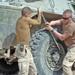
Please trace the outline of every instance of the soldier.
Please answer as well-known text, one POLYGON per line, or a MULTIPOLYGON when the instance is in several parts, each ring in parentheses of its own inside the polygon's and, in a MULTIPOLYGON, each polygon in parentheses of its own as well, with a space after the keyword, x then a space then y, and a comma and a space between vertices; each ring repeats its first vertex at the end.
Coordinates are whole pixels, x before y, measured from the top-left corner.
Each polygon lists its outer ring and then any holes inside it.
POLYGON ((65 57, 64 58, 63 62, 62 66, 63 64, 63 69, 64 75, 73 75, 72 72, 72 70, 71 69, 73 64, 75 60, 75 24, 72 20, 72 11, 68 9, 64 11, 63 14, 62 19, 53 21, 52 20, 49 24, 47 21, 45 28, 46 29, 52 32, 56 37, 65 42, 66 45, 68 50, 67 49, 67 53, 65 57), (51 27, 53 25, 62 25, 63 34, 60 33, 55 30, 51 27))
POLYGON ((17 42, 17 47, 15 53, 15 55, 18 59, 19 71, 19 75, 37 75, 37 73, 36 66, 35 66, 31 52, 31 50, 29 46, 30 36, 30 28, 33 26, 42 24, 41 23, 41 15, 42 11, 40 7, 38 10, 38 18, 36 19, 31 19, 30 15, 31 16, 32 15, 32 11, 29 7, 25 7, 23 8, 21 14, 22 12, 22 16, 17 20, 16 27, 17 42))

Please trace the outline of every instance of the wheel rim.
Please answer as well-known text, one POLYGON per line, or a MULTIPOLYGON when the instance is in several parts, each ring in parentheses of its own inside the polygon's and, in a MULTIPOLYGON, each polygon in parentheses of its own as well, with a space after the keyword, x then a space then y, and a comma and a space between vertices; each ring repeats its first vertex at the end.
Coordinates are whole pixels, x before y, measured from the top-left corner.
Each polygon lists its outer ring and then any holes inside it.
POLYGON ((45 57, 46 64, 50 70, 55 71, 57 71, 61 69, 63 59, 65 54, 64 49, 61 44, 59 44, 60 50, 58 50, 57 46, 55 44, 51 44, 48 48, 46 52, 46 59, 45 57))

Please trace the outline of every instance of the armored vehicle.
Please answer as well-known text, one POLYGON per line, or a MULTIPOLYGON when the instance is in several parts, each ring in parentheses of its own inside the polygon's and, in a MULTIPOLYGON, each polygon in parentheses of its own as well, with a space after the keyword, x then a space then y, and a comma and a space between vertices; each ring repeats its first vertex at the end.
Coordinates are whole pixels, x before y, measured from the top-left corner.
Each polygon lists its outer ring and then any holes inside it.
MULTIPOLYGON (((7 62, 13 58, 13 55, 15 51, 16 43, 17 45, 16 41, 16 37, 15 28, 17 19, 21 16, 21 9, 26 6, 31 8, 35 13, 37 12, 37 8, 41 7, 42 8, 45 19, 49 22, 52 20, 60 19, 62 18, 62 14, 65 9, 71 9, 73 12, 73 21, 75 17, 74 13, 75 3, 73 0, 62 0, 64 1, 58 0, 0 0, 0 74, 5 75, 17 75, 18 71, 19 71, 18 68, 18 64, 17 60, 11 62, 7 62)), ((42 22, 40 26, 35 27, 31 29, 31 37, 30 44, 32 51, 32 52, 37 69, 38 73, 38 75, 63 75, 62 67, 60 66, 62 66, 62 62, 65 55, 67 51, 66 52, 66 47, 64 43, 54 36, 55 40, 54 40, 52 35, 51 34, 51 33, 44 29, 44 21, 42 17, 42 22), (60 49, 59 50, 56 44, 56 43, 57 42, 59 46, 60 49), (55 41, 56 39, 56 42, 55 41)), ((56 26, 58 27, 54 27, 58 32, 62 33, 61 28, 62 27, 56 26)), ((37 15, 33 15, 32 18, 37 18, 38 15, 36 14, 37 15)), ((74 70, 74 65, 73 68, 74 70)))

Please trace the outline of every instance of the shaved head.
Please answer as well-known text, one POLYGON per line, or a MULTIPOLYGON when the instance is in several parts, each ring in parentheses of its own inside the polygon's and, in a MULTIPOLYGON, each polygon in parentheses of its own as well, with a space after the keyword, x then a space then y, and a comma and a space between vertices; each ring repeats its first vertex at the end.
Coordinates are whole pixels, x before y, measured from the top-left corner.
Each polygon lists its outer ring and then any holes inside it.
POLYGON ((68 9, 64 11, 63 14, 64 15, 69 16, 67 17, 72 17, 72 11, 69 9, 68 9))
POLYGON ((22 10, 22 15, 25 15, 27 12, 28 14, 32 13, 32 11, 29 7, 24 7, 22 10))

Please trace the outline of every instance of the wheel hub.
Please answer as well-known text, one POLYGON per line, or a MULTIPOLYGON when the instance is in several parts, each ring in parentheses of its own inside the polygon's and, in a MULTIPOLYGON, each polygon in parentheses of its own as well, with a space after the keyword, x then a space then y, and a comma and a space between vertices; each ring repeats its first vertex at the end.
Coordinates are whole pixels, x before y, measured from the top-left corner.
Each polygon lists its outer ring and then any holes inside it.
POLYGON ((61 52, 65 50, 61 50, 63 49, 60 45, 60 52, 58 49, 56 45, 54 44, 52 45, 50 45, 47 51, 46 56, 46 63, 49 69, 51 69, 53 71, 57 71, 61 69, 61 67, 63 58, 62 54, 63 55, 65 54, 61 52))
POLYGON ((54 61, 56 63, 59 61, 60 57, 57 51, 55 49, 52 54, 51 52, 51 57, 52 61, 54 61))

